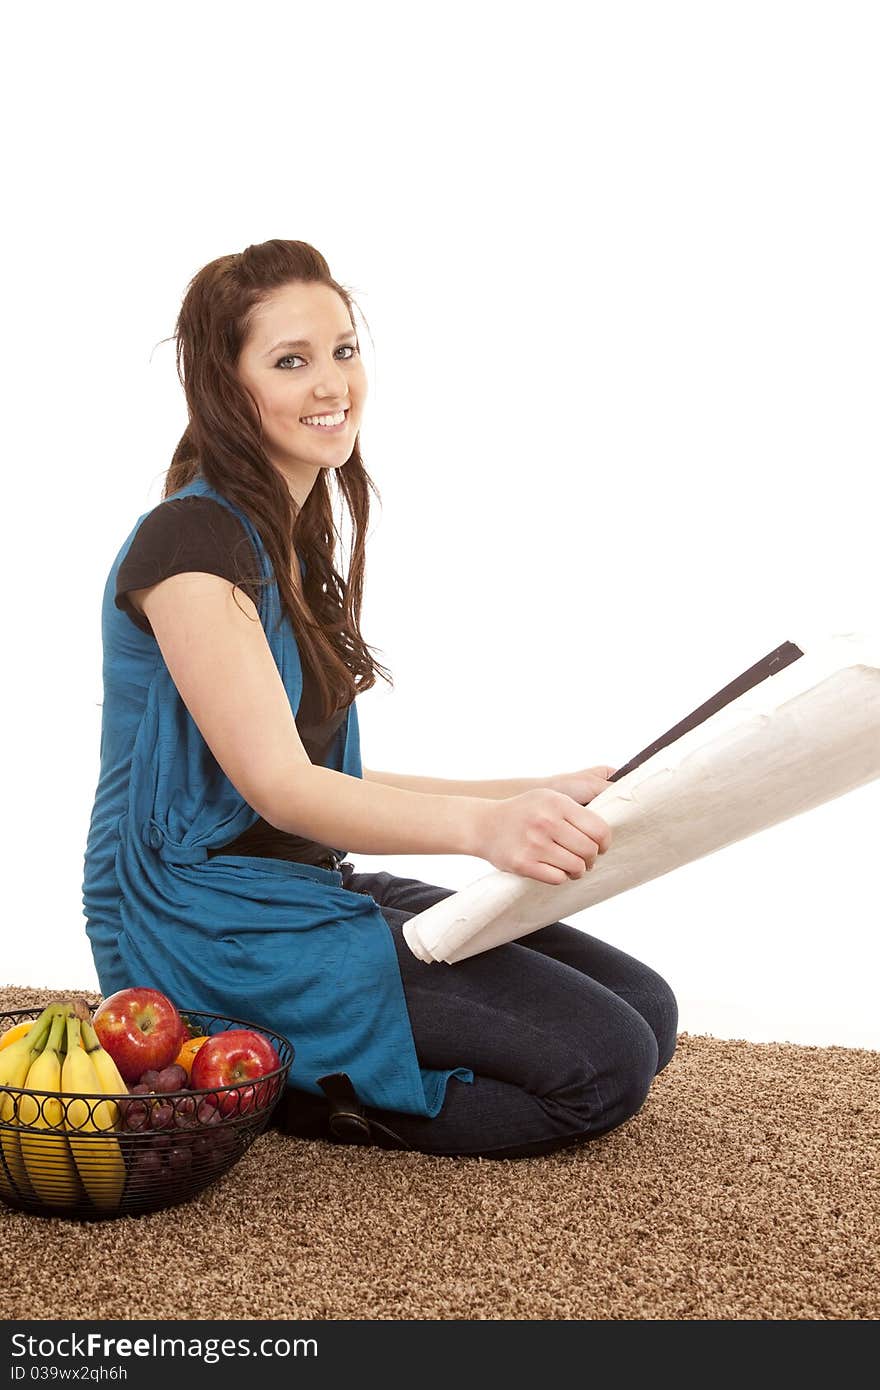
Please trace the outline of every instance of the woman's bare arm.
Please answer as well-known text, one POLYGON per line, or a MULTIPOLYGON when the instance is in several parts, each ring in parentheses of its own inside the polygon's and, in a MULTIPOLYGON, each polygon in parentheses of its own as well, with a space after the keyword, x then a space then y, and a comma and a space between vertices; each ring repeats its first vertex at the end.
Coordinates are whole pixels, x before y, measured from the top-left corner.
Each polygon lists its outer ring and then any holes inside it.
POLYGON ((488 799, 501 799, 508 798, 533 789, 553 786, 553 777, 543 778, 522 778, 495 780, 448 780, 415 775, 386 772, 363 768, 363 776, 366 780, 380 784, 427 794, 488 799))
POLYGON ((283 831, 366 854, 419 853, 458 853, 479 856, 487 798, 411 790, 349 775, 312 764, 298 734, 293 712, 255 607, 249 597, 219 575, 185 571, 147 588, 128 592, 132 602, 148 619, 167 667, 183 701, 220 767, 248 804, 269 823, 283 831))

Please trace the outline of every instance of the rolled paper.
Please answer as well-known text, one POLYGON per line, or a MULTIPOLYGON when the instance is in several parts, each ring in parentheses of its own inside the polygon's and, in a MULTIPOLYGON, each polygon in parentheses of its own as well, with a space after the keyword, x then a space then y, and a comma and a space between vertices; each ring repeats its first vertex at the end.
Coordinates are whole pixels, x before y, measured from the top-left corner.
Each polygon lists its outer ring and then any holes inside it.
POLYGON ((409 947, 420 961, 454 963, 516 939, 798 815, 880 777, 880 638, 857 633, 839 634, 815 643, 797 643, 803 654, 646 759, 587 804, 613 830, 611 846, 581 878, 554 885, 496 869, 408 920, 402 931, 409 947))

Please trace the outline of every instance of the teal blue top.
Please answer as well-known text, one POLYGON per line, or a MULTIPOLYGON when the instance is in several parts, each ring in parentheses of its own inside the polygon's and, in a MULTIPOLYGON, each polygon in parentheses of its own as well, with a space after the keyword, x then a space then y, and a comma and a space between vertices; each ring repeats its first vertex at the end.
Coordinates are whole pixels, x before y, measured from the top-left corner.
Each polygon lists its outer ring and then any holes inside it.
MULTIPOLYGON (((383 914, 372 897, 343 889, 341 872, 287 860, 206 853, 231 842, 259 818, 224 774, 177 691, 154 636, 139 629, 114 603, 116 574, 147 511, 137 521, 111 567, 102 602, 103 687, 100 770, 84 860, 83 902, 86 925, 102 995, 135 985, 158 988, 182 1008, 201 1009, 271 1027, 288 1037, 296 1050, 288 1084, 322 1096, 316 1077, 345 1071, 365 1105, 433 1118, 441 1109, 450 1075, 470 1084, 474 1073, 465 1066, 439 1071, 419 1066, 394 943, 383 914)), ((303 691, 302 667, 293 628, 281 602, 268 554, 250 518, 199 475, 172 496, 207 495, 233 510, 251 538, 266 583, 259 595, 259 616, 295 716, 303 691)), ((326 757, 327 767, 362 778, 357 707, 353 700, 326 757)))

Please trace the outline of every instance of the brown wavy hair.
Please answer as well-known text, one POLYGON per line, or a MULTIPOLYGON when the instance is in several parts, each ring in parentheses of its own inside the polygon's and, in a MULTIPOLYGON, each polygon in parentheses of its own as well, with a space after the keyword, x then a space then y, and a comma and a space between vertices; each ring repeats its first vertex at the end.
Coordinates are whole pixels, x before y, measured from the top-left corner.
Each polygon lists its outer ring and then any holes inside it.
POLYGON ((175 327, 177 370, 186 398, 188 421, 166 474, 163 501, 191 481, 198 474, 245 513, 256 528, 267 551, 278 586, 282 610, 292 622, 299 647, 317 677, 324 719, 346 706, 380 676, 393 686, 389 671, 373 659, 360 631, 366 536, 370 510, 369 490, 382 500, 363 464, 358 435, 348 461, 337 470, 321 469, 302 508, 296 504, 284 479, 264 451, 262 424, 255 399, 237 377, 236 364, 250 328, 252 314, 274 290, 293 282, 323 283, 340 294, 355 329, 352 294, 333 278, 321 252, 304 241, 272 239, 210 262, 199 270, 187 286, 175 327), (342 540, 334 520, 328 475, 333 472, 351 518, 352 538, 348 579, 344 579, 334 566, 336 543, 342 540), (307 565, 302 597, 291 579, 295 548, 307 565))

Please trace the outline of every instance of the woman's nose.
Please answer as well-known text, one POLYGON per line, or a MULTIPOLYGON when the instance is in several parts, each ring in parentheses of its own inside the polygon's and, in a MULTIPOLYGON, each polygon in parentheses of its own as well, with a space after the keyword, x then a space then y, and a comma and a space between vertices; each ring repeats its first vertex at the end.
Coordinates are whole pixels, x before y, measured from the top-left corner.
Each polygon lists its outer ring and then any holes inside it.
POLYGON ((319 372, 315 390, 315 395, 322 395, 336 399, 348 397, 348 388, 346 375, 338 363, 328 364, 319 372))

